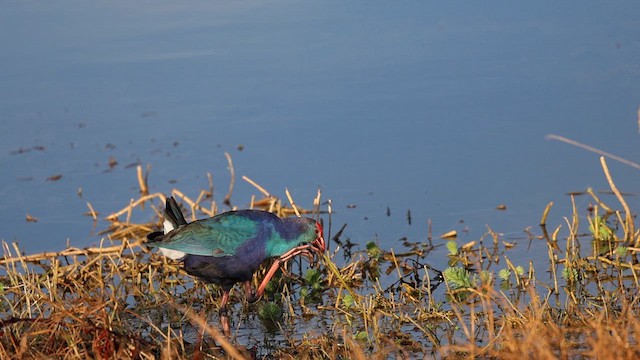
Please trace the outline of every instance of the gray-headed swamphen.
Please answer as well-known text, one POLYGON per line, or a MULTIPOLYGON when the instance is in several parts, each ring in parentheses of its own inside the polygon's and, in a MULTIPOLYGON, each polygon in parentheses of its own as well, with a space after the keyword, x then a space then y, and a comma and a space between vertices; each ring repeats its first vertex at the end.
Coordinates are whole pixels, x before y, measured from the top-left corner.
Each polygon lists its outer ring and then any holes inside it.
POLYGON ((152 233, 147 236, 147 246, 159 248, 164 255, 175 260, 181 260, 187 273, 198 278, 207 283, 212 283, 221 286, 223 291, 220 307, 221 320, 224 332, 228 335, 230 330, 225 314, 230 291, 234 284, 240 282, 244 283, 248 302, 256 302, 262 295, 266 286, 281 264, 298 255, 306 256, 312 263, 315 254, 321 257, 326 249, 321 225, 313 219, 301 217, 282 219, 270 212, 258 210, 245 210, 229 211, 209 218, 187 223, 175 199, 171 197, 166 199, 164 230, 152 233), (251 282, 253 275, 262 263, 271 257, 276 259, 259 286, 256 292, 252 291, 251 282))

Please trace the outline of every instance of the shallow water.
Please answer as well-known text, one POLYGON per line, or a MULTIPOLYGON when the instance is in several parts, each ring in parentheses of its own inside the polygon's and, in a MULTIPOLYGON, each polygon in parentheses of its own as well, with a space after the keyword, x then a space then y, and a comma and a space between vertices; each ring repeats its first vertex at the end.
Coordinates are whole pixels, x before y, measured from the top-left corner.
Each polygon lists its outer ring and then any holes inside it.
MULTIPOLYGON (((212 172, 219 201, 226 194, 229 178, 224 151, 232 154, 237 176, 246 175, 281 198, 288 187, 299 205, 309 207, 318 187, 334 203, 333 225, 348 224, 344 234, 360 245, 375 239, 383 247, 396 247, 396 241, 406 235, 412 242, 427 238, 429 218, 434 236, 457 228, 461 243, 480 238, 489 226, 522 249, 515 262, 546 257, 546 247, 531 246, 522 229, 536 225, 547 202, 556 202, 548 221, 553 227, 564 223, 563 216, 570 216, 571 202, 566 193, 586 189, 609 190, 595 154, 558 142, 545 140, 545 134, 559 134, 633 160, 639 158, 637 113, 640 74, 637 12, 640 7, 635 1, 605 6, 597 2, 583 2, 579 8, 538 3, 525 6, 509 4, 418 3, 397 8, 390 4, 338 3, 247 2, 226 4, 205 2, 101 3, 71 1, 52 3, 13 2, 5 5, 0 18, 3 52, 0 56, 0 122, 5 138, 0 144, 1 239, 19 242, 25 253, 63 249, 68 240, 77 247, 100 243, 90 218, 83 216, 88 200, 102 217, 121 208, 138 195, 134 164, 151 164, 150 190, 168 193, 175 186, 192 197, 207 186, 206 172, 212 172), (26 222, 27 213, 39 221, 26 222), (506 212, 495 209, 504 203, 506 212)), ((609 161, 614 178, 621 191, 636 193, 638 170, 609 161)), ((239 179, 233 196, 234 205, 245 207, 256 190, 239 179)), ((584 215, 591 199, 578 196, 577 207, 584 215)), ((153 212, 133 215, 149 221, 153 212)), ((444 265, 445 259, 435 256, 434 263, 444 265)), ((627 197, 633 209, 637 197, 627 197)))

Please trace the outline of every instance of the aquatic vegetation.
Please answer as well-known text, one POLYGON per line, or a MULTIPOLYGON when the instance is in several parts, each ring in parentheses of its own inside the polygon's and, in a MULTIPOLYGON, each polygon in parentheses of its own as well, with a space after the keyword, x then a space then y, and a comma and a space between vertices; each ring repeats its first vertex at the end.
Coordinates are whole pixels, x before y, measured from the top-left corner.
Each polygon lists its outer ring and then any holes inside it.
MULTIPOLYGON (((181 265, 151 251, 144 245, 146 234, 159 228, 165 195, 148 193, 147 176, 138 171, 142 197, 107 217, 109 223, 100 246, 84 249, 70 248, 57 253, 24 255, 16 245, 4 243, 0 282, 0 358, 34 358, 39 357, 120 359, 183 358, 391 358, 635 358, 640 356, 638 288, 640 231, 636 231, 633 214, 613 185, 612 190, 620 202, 621 211, 593 195, 594 207, 582 215, 571 196, 574 212, 553 225, 548 215, 551 204, 544 211, 541 229, 529 231, 531 241, 546 247, 548 258, 543 262, 513 263, 510 255, 519 248, 490 227, 482 237, 462 245, 450 237, 441 240, 448 264, 439 270, 431 260, 437 246, 430 241, 402 240, 398 249, 384 249, 376 239, 351 239, 344 224, 332 235, 329 229, 330 208, 322 208, 319 194, 308 209, 295 207, 292 199, 283 202, 249 180, 265 197, 251 200, 251 207, 286 216, 304 212, 325 222, 326 240, 340 247, 323 256, 320 268, 311 268, 296 260, 272 278, 259 302, 249 305, 238 287, 230 292, 235 304, 230 310, 232 336, 227 337, 220 333, 217 308, 223 289, 202 283, 186 274, 181 265), (154 220, 148 223, 131 222, 131 212, 146 212, 154 220)), ((211 190, 202 190, 195 200, 176 189, 170 194, 178 199, 192 219, 214 215, 219 212, 211 190)), ((256 280, 262 278, 271 264, 262 265, 256 280)), ((603 160, 604 173, 611 178, 603 160)), ((231 203, 228 195, 222 203, 231 203)))

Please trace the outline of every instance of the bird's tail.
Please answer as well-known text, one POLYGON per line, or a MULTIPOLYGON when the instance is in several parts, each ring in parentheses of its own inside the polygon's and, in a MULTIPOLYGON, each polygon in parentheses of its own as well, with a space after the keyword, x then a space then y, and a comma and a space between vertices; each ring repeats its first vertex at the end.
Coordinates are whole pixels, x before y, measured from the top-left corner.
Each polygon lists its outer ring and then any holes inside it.
POLYGON ((172 196, 166 199, 165 213, 164 232, 165 234, 174 229, 181 226, 187 225, 187 221, 186 221, 180 208, 176 201, 172 196))
POLYGON ((158 242, 161 241, 165 234, 164 231, 155 231, 157 232, 153 232, 147 235, 147 245, 151 246, 155 246, 154 242, 158 242))
POLYGON ((166 198, 165 212, 164 231, 159 231, 153 232, 147 235, 147 240, 151 243, 156 242, 162 240, 163 236, 172 230, 181 226, 188 225, 181 210, 175 199, 172 197, 166 198))

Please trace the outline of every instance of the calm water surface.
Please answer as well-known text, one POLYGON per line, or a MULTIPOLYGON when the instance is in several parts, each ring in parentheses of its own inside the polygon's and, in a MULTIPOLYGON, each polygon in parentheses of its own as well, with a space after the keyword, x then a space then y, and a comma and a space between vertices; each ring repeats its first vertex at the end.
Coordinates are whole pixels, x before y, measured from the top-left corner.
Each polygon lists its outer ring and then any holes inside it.
MULTIPOLYGON (((547 202, 556 202, 548 222, 555 227, 570 213, 569 191, 608 188, 595 154, 544 138, 553 132, 634 160, 640 159, 637 111, 640 100, 640 24, 637 20, 640 2, 616 2, 616 6, 588 1, 578 7, 540 2, 533 4, 423 2, 400 5, 365 2, 132 2, 16 2, 4 3, 1 19, 0 125, 4 136, 0 146, 0 239, 19 242, 25 252, 61 250, 68 240, 77 247, 100 243, 90 218, 84 216, 87 200, 104 216, 121 208, 138 195, 134 164, 151 164, 150 190, 168 193, 175 187, 194 197, 207 185, 206 172, 213 174, 218 200, 225 195, 229 178, 224 152, 232 154, 238 176, 247 175, 281 198, 287 186, 299 204, 309 207, 318 187, 335 204, 334 224, 349 223, 345 234, 360 245, 374 239, 384 247, 394 247, 403 235, 416 242, 427 237, 427 219, 431 219, 435 236, 453 229, 466 230, 460 241, 476 240, 486 232, 486 224, 517 244, 521 263, 546 255, 546 246, 530 248, 522 229, 536 225, 547 202), (27 213, 39 220, 35 223, 24 221, 27 213), (495 210, 498 204, 506 204, 507 211, 495 210), (412 225, 405 219, 410 209, 412 225), (110 169, 110 157, 118 162, 110 169), (46 179, 62 174, 58 181, 46 179)), ((615 180, 622 191, 638 192, 638 170, 610 161, 615 180)), ((256 189, 241 181, 236 184, 235 205, 246 206, 256 189)), ((577 206, 584 213, 591 200, 579 196, 577 206)), ((152 211, 135 215, 150 221, 152 211)), ((632 207, 638 204, 635 196, 628 197, 632 207)))

